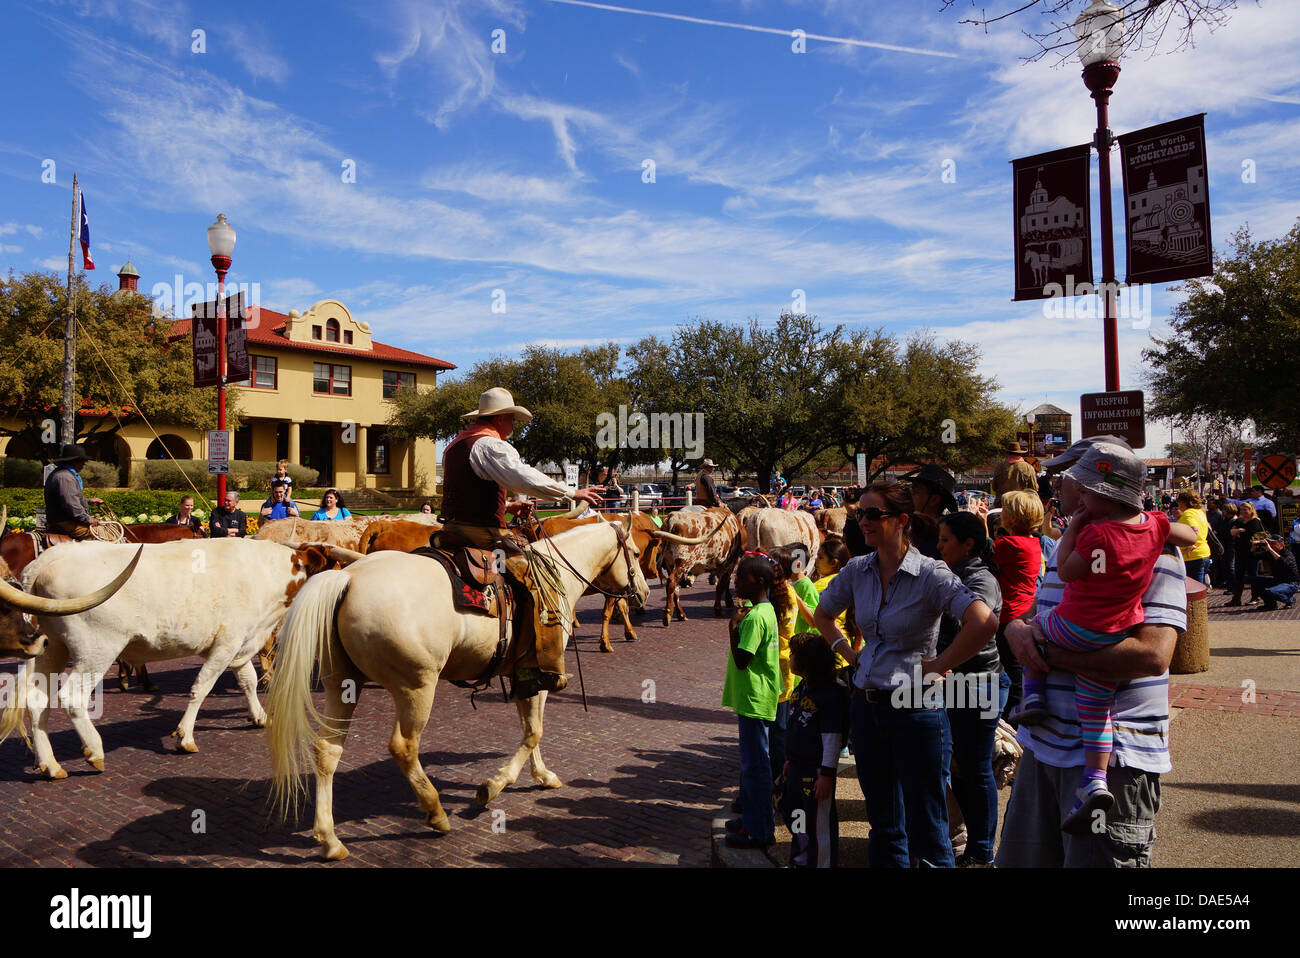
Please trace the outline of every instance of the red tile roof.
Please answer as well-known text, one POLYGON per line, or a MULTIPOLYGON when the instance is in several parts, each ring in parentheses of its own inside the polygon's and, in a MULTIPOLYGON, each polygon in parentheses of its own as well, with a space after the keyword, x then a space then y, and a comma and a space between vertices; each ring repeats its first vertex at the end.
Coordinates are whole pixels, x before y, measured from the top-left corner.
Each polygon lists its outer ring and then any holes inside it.
MULTIPOLYGON (((257 344, 273 345, 281 349, 374 359, 443 370, 456 369, 455 364, 416 352, 385 344, 372 340, 370 351, 335 344, 320 342, 297 342, 289 340, 286 334, 288 316, 266 308, 259 308, 260 320, 257 326, 247 330, 250 349, 257 344)), ((178 338, 191 333, 192 319, 178 319, 173 321, 171 337, 178 338)))

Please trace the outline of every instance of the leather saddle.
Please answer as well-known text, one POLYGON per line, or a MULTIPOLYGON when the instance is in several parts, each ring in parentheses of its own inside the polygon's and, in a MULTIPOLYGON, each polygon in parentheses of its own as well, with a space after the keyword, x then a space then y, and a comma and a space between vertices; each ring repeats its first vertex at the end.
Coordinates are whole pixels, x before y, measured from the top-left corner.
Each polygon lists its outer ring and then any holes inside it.
POLYGON ((496 552, 466 545, 453 546, 450 536, 434 535, 429 546, 415 550, 412 554, 425 556, 440 562, 450 579, 454 606, 458 611, 484 614, 498 619, 498 645, 484 672, 474 682, 452 681, 454 685, 479 690, 487 686, 505 661, 510 647, 507 625, 514 620, 516 608, 529 601, 526 589, 507 580, 498 564, 496 552), (518 596, 515 591, 516 587, 521 590, 518 596))

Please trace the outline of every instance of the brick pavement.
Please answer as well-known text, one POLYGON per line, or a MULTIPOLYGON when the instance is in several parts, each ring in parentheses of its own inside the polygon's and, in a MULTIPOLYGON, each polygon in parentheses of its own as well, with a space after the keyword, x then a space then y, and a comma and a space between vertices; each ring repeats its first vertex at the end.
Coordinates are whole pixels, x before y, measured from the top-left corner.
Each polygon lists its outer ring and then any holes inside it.
MULTIPOLYGON (((718 705, 726 645, 724 621, 711 616, 712 589, 702 582, 682 596, 690 622, 658 625, 663 592, 652 584, 649 614, 640 621, 638 642, 628 644, 615 631, 613 655, 597 653, 598 605, 589 597, 580 606, 579 646, 591 712, 584 714, 577 685, 549 699, 542 748, 547 764, 566 784, 558 790, 541 789, 524 772, 484 813, 472 805, 476 787, 512 754, 520 737, 516 709, 492 694, 480 695, 474 712, 467 692, 442 683, 422 741, 421 758, 452 820, 453 832, 440 838, 425 827, 412 791, 386 750, 394 713, 386 691, 366 685, 335 781, 335 827, 352 854, 340 867, 452 865, 464 866, 709 865, 709 825, 721 794, 738 779, 734 718, 718 705)), ((106 772, 96 773, 80 756, 80 743, 63 712, 51 714, 52 745, 70 777, 61 783, 41 780, 30 768, 30 752, 16 735, 0 747, 0 866, 148 866, 192 864, 222 867, 321 864, 307 809, 296 824, 278 822, 267 813, 269 765, 262 732, 251 726, 232 674, 225 674, 200 713, 196 729, 199 754, 177 754, 168 737, 182 713, 198 660, 181 660, 150 670, 161 693, 119 692, 111 679, 97 726, 106 744, 106 772)))

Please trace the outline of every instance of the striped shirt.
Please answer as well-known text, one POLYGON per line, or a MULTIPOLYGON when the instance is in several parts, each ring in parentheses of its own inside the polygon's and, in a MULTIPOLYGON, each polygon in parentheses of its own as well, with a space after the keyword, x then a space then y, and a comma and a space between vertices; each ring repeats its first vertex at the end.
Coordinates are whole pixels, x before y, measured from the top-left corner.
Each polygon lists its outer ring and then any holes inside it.
MULTIPOLYGON (((1169 672, 1156 677, 1145 677, 1119 683, 1112 713, 1114 732, 1113 764, 1156 773, 1170 772, 1169 739, 1169 672)), ((1048 717, 1041 725, 1020 727, 1017 737, 1021 745, 1031 750, 1039 762, 1061 768, 1081 767, 1086 762, 1075 704, 1073 673, 1052 670, 1047 677, 1046 688, 1048 717)), ((1183 559, 1168 548, 1158 558, 1152 581, 1142 600, 1144 624, 1173 626, 1181 635, 1187 628, 1185 573, 1183 559)), ((1048 562, 1045 578, 1037 597, 1036 610, 1039 614, 1060 604, 1065 586, 1058 576, 1055 554, 1048 562)))

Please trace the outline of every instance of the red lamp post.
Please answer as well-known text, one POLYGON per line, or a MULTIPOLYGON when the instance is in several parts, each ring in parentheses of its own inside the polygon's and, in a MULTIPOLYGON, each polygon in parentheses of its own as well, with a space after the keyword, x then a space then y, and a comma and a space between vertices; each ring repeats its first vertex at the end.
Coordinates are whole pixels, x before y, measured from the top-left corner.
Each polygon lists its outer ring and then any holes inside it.
POLYGON ((1079 41, 1078 54, 1084 68, 1081 76, 1096 103, 1097 129, 1094 144, 1098 150, 1102 253, 1102 290, 1104 305, 1104 339, 1105 391, 1120 390, 1117 315, 1110 168, 1110 151, 1114 138, 1108 126, 1108 102, 1120 71, 1118 60, 1122 52, 1123 25, 1121 10, 1108 0, 1095 0, 1079 16, 1072 27, 1079 41))
MULTIPOLYGON (((237 233, 228 223, 224 214, 219 214, 216 221, 206 229, 212 264, 217 273, 219 284, 217 299, 218 321, 218 347, 219 351, 218 366, 218 413, 217 430, 226 431, 226 321, 224 287, 226 275, 230 268, 237 233)), ((226 492, 227 478, 225 473, 219 473, 218 478, 218 504, 224 506, 226 492)))

